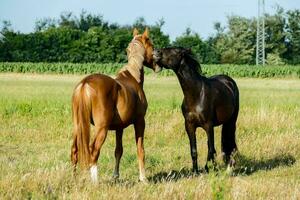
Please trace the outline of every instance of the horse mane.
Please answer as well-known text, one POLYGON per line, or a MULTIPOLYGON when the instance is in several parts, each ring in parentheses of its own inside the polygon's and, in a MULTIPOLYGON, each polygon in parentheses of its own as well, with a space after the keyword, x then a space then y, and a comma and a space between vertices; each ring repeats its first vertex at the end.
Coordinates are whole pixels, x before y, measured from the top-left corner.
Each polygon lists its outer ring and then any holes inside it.
POLYGON ((185 51, 184 54, 184 59, 187 65, 192 68, 201 75, 202 74, 202 70, 201 66, 195 57, 195 55, 191 52, 193 51, 187 50, 189 51, 185 51))
POLYGON ((137 81, 139 84, 142 80, 141 79, 141 70, 143 70, 143 68, 144 54, 145 50, 142 44, 137 38, 137 36, 135 36, 131 42, 129 44, 126 50, 127 52, 128 63, 122 67, 118 73, 119 74, 127 70, 137 81))

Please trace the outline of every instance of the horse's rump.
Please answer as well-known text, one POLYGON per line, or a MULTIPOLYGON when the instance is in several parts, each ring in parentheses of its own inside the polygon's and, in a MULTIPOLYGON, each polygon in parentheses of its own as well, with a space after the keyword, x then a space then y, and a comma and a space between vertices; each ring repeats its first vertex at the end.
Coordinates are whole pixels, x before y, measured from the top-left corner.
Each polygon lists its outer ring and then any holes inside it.
POLYGON ((215 124, 218 125, 223 123, 229 120, 234 117, 235 119, 239 109, 239 91, 237 85, 234 80, 230 77, 226 75, 216 75, 211 77, 207 80, 210 82, 211 86, 211 91, 215 93, 214 103, 216 111, 216 115, 215 124))

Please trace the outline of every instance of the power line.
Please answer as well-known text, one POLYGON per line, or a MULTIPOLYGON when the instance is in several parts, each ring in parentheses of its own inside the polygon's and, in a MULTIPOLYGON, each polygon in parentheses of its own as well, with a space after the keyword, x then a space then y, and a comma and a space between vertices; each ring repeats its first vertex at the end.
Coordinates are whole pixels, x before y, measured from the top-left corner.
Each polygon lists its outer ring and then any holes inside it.
POLYGON ((256 65, 265 65, 265 0, 258 0, 258 7, 257 26, 257 38, 256 55, 256 65))

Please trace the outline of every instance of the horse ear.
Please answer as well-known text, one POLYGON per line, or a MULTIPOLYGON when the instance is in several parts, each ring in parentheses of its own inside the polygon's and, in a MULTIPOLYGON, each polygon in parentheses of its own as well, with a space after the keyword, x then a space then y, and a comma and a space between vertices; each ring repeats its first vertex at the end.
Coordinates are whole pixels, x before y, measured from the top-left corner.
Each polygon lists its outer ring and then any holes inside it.
POLYGON ((149 38, 149 30, 147 26, 143 34, 143 38, 149 38))
POLYGON ((185 48, 185 52, 189 54, 193 53, 192 52, 191 48, 185 48))
POLYGON ((135 27, 133 31, 133 36, 135 36, 139 34, 139 32, 135 27))

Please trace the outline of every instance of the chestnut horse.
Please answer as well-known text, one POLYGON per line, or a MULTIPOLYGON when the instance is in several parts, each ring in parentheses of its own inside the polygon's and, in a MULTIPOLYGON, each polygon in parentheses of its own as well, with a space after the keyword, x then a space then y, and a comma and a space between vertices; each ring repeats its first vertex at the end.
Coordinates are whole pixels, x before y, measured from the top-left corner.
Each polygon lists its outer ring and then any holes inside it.
POLYGON ((72 108, 74 128, 73 137, 73 144, 71 150, 71 159, 75 170, 78 160, 81 168, 90 169, 92 181, 97 183, 97 162, 101 148, 106 138, 108 130, 116 130, 116 140, 115 157, 116 161, 113 177, 119 178, 119 165, 123 150, 122 141, 123 129, 132 124, 134 125, 136 143, 139 167, 139 179, 146 182, 144 162, 144 152, 143 141, 144 137, 145 121, 144 117, 146 113, 147 105, 147 101, 143 90, 144 72, 143 65, 155 69, 152 56, 153 50, 153 46, 149 38, 147 28, 142 35, 135 29, 133 35, 134 36, 127 49, 128 64, 123 67, 114 79, 108 76, 101 74, 95 74, 85 77, 74 89, 72 100, 72 108), (95 138, 90 145, 90 124, 95 125, 95 138))
MULTIPOLYGON (((235 138, 236 122, 239 110, 239 90, 234 80, 228 76, 224 75, 218 75, 207 78, 203 76, 199 73, 201 70, 199 63, 191 56, 190 50, 182 48, 177 48, 166 48, 154 51, 154 61, 161 67, 173 70, 178 78, 184 95, 184 99, 182 105, 182 110, 185 120, 185 127, 189 138, 190 144, 191 155, 193 163, 193 171, 198 173, 196 136, 195 133, 197 127, 202 127, 206 132, 207 136, 208 152, 207 161, 211 161, 214 162, 215 149, 214 144, 214 126, 222 125, 222 134, 221 139, 223 156, 225 163, 229 164, 230 170, 235 162, 231 156, 237 149, 235 138)), ((206 163, 205 169, 208 171, 208 167, 206 163)))

